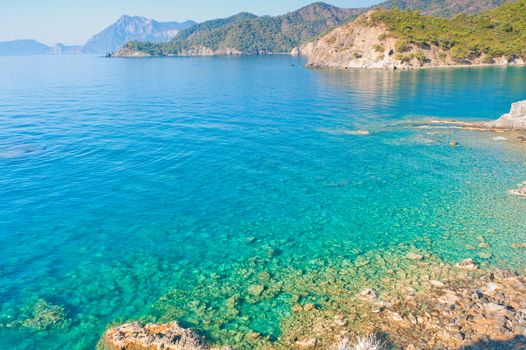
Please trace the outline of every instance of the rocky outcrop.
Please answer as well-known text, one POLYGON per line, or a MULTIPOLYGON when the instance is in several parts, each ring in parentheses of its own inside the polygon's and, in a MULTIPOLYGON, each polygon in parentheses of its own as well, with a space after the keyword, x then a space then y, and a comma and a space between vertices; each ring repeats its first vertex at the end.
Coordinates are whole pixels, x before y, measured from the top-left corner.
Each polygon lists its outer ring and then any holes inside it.
POLYGON ((497 128, 514 129, 526 129, 526 99, 512 104, 511 108, 510 113, 501 116, 498 120, 485 124, 489 127, 497 128))
POLYGON ((180 327, 178 323, 174 322, 163 324, 149 324, 144 326, 136 322, 122 325, 118 327, 109 329, 105 334, 103 338, 103 345, 110 350, 202 350, 207 349, 204 344, 204 340, 201 337, 191 330, 180 327))
POLYGON ((420 47, 413 43, 408 43, 400 39, 398 35, 390 31, 386 24, 372 18, 376 11, 370 11, 353 22, 337 28, 315 41, 309 42, 292 51, 291 54, 300 54, 307 57, 308 61, 307 66, 313 68, 333 68, 346 69, 351 68, 402 69, 465 66, 506 65, 522 65, 526 63, 523 58, 513 56, 507 57, 490 57, 483 53, 478 56, 467 59, 454 58, 451 52, 431 43, 424 47, 420 47))
POLYGON ((304 45, 299 49, 299 53, 307 57, 308 61, 307 66, 313 68, 384 68, 393 69, 411 67, 408 63, 399 62, 395 57, 395 51, 396 39, 384 37, 388 30, 382 23, 374 26, 368 24, 370 17, 370 13, 361 17, 357 20, 351 23, 336 29, 314 42, 310 42, 304 45))

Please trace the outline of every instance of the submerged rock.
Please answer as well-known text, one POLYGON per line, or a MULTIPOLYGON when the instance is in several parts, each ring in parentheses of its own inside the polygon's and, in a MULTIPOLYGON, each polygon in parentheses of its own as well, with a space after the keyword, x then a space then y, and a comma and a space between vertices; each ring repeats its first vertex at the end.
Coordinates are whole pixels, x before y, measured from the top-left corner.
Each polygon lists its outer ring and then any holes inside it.
POLYGON ((497 120, 492 122, 486 123, 486 126, 493 128, 519 129, 526 129, 526 100, 513 103, 511 108, 510 113, 506 114, 502 116, 497 120))
POLYGON ((265 286, 263 285, 251 285, 248 289, 248 293, 253 296, 260 296, 263 292, 265 290, 265 286))
POLYGON ((110 350, 202 350, 207 349, 204 344, 204 340, 197 334, 194 331, 180 327, 178 323, 174 322, 163 324, 149 324, 144 326, 136 322, 109 329, 103 336, 104 345, 110 350))

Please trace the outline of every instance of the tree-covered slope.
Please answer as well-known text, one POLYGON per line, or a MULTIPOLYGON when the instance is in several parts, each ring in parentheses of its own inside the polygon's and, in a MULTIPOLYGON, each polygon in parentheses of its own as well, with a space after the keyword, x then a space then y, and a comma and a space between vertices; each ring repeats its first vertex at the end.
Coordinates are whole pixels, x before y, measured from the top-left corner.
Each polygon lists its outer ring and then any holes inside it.
POLYGON ((452 17, 458 14, 476 14, 496 7, 509 0, 388 0, 376 6, 377 7, 390 9, 395 8, 402 10, 407 10, 418 11, 425 15, 445 17, 452 17))
POLYGON ((445 52, 449 52, 454 59, 474 59, 484 55, 488 61, 494 58, 505 56, 511 57, 516 56, 521 58, 526 56, 526 0, 517 0, 516 2, 504 4, 495 9, 487 11, 475 16, 460 15, 450 19, 423 16, 416 12, 395 10, 385 11, 378 11, 371 16, 372 23, 382 23, 386 25, 392 36, 399 38, 399 46, 402 47, 407 44, 411 44, 422 50, 435 46, 445 52))
POLYGON ((181 31, 174 39, 167 43, 158 44, 154 43, 132 42, 125 45, 120 53, 139 52, 154 55, 220 54, 225 53, 254 54, 288 52, 308 39, 321 34, 356 17, 363 10, 353 9, 343 9, 322 3, 315 3, 295 11, 278 17, 264 16, 260 17, 250 14, 244 13, 224 19, 215 20, 202 23, 187 30, 181 31))
POLYGON ((302 53, 308 57, 310 67, 359 68, 400 68, 444 66, 463 64, 524 64, 526 60, 526 0, 518 0, 477 15, 460 15, 450 18, 424 16, 418 12, 380 9, 372 11, 362 16, 352 23, 338 28, 315 41, 304 45, 301 49, 302 53))

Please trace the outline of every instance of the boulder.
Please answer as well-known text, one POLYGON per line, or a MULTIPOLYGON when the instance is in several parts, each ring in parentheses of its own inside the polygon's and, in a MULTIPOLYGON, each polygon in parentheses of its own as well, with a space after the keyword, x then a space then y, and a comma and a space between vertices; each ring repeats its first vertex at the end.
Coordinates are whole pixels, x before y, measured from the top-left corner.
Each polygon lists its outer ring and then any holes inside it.
POLYGON ((180 327, 178 323, 174 322, 163 324, 149 324, 144 326, 137 322, 122 325, 118 327, 109 329, 104 335, 103 340, 106 347, 110 350, 203 350, 207 348, 204 345, 204 340, 197 334, 194 331, 180 327))
POLYGON ((492 122, 486 123, 487 127, 495 128, 518 129, 522 129, 526 130, 526 100, 513 103, 511 108, 510 113, 503 115, 497 120, 492 122))

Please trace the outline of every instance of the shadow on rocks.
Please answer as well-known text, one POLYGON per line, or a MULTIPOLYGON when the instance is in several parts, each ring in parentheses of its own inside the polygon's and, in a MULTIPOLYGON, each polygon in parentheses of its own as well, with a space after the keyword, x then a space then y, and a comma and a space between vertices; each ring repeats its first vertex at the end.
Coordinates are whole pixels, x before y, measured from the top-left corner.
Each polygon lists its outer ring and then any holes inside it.
POLYGON ((458 350, 487 350, 485 349, 491 350, 526 350, 526 336, 517 336, 510 340, 501 341, 499 340, 495 340, 479 341, 475 343, 465 346, 458 350))

